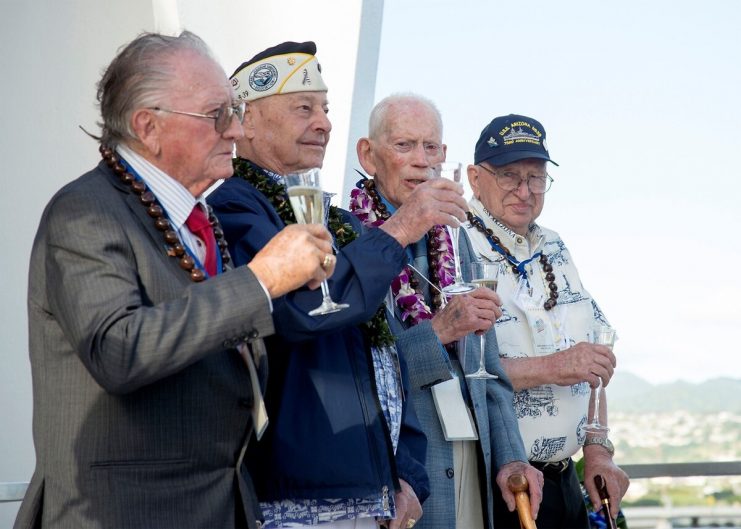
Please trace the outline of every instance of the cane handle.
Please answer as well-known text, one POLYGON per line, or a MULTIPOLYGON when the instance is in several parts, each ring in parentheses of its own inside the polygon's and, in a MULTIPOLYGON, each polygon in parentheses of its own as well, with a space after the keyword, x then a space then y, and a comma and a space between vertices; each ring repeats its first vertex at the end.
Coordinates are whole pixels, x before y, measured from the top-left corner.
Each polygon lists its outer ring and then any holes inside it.
POLYGON ((508 479, 508 489, 514 494, 518 514, 520 521, 521 529, 537 529, 534 519, 532 517, 529 496, 529 488, 527 478, 522 474, 513 474, 508 479))

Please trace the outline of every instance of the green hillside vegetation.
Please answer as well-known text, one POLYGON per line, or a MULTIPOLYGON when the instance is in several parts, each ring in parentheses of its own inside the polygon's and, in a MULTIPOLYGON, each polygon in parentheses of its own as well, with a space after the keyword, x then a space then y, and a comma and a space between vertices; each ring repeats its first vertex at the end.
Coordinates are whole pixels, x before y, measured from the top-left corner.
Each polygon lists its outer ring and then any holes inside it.
POLYGON ((699 383, 691 383, 683 381, 653 385, 633 374, 617 371, 607 388, 610 410, 626 413, 642 413, 651 412, 664 413, 678 411, 684 411, 690 413, 715 413, 722 412, 741 413, 741 379, 725 378, 718 378, 699 383))

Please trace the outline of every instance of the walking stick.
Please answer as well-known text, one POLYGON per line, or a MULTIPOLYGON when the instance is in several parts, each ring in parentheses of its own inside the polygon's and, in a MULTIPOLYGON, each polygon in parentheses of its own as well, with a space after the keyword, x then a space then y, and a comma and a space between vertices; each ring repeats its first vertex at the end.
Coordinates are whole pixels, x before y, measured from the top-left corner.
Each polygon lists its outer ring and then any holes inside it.
POLYGON ((528 481, 524 475, 519 473, 511 475, 508 479, 508 489, 514 494, 516 503, 517 510, 520 522, 521 529, 537 529, 535 522, 531 514, 529 495, 528 493, 529 489, 528 481))
POLYGON ((616 520, 612 518, 610 511, 610 501, 609 496, 604 478, 600 475, 595 475, 594 481, 598 491, 603 508, 605 518, 608 522, 610 529, 617 529, 616 520))

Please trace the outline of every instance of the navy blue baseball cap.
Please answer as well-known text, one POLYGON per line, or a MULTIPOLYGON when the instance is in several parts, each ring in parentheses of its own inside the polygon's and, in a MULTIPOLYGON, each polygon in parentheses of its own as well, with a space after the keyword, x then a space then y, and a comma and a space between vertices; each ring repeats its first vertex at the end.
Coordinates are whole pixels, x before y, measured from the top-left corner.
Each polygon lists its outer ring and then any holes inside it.
POLYGON ((511 114, 494 118, 483 130, 475 147, 474 164, 486 162, 494 166, 503 166, 520 160, 532 158, 541 159, 559 165, 550 158, 546 143, 546 133, 541 123, 534 119, 526 116, 511 114))

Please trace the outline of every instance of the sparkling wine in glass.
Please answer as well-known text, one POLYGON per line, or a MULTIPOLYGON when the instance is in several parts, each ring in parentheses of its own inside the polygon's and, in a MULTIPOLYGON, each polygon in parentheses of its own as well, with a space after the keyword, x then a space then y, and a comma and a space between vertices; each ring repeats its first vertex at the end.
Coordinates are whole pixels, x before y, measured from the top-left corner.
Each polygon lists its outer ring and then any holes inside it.
MULTIPOLYGON (((496 291, 500 267, 499 263, 488 262, 484 261, 471 262, 472 281, 470 282, 478 287, 486 287, 492 290, 496 291)), ((476 372, 464 375, 468 378, 479 379, 495 379, 500 377, 490 373, 486 370, 485 363, 485 355, 486 333, 482 332, 480 335, 480 351, 479 366, 476 372)))
MULTIPOLYGON (((592 419, 584 428, 587 433, 600 434, 604 434, 608 432, 610 428, 600 423, 600 417, 599 419, 601 401, 605 391, 603 386, 601 377, 599 377, 599 383, 597 387, 592 390, 592 419)), ((593 329, 592 343, 608 346, 612 350, 616 336, 616 331, 612 328, 606 325, 598 325, 593 329)))
MULTIPOLYGON (((452 244, 451 250, 454 256, 455 274, 455 278, 453 283, 443 288, 445 294, 454 295, 464 294, 475 289, 476 285, 464 282, 461 271, 461 267, 458 252, 458 242, 460 226, 448 226, 452 244)), ((461 162, 442 162, 439 167, 439 175, 440 177, 449 179, 459 183, 461 180, 461 162)), ((457 219, 454 220, 457 224, 457 219)))
MULTIPOLYGON (((289 174, 285 176, 285 181, 290 203, 298 223, 304 224, 309 223, 318 223, 323 224, 325 220, 325 211, 323 194, 320 184, 320 170, 315 168, 304 172, 289 174)), ((349 307, 349 305, 334 302, 331 298, 326 279, 321 284, 323 299, 321 305, 307 313, 312 316, 323 315, 333 313, 349 307)))

